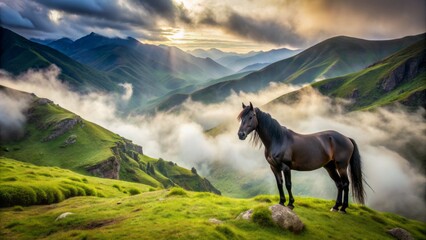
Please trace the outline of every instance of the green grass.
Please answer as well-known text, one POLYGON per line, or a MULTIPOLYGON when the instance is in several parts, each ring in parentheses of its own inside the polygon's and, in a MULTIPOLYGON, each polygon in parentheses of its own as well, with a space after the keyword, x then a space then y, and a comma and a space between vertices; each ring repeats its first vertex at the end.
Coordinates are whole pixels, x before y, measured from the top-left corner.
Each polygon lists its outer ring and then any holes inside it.
POLYGON ((84 173, 87 166, 93 165, 102 161, 113 155, 111 147, 115 146, 115 143, 123 139, 121 137, 93 123, 83 120, 81 124, 78 124, 61 136, 51 141, 41 141, 53 131, 52 126, 62 120, 77 118, 78 116, 54 104, 48 104, 40 106, 34 106, 33 119, 26 127, 27 136, 23 139, 17 142, 10 142, 3 144, 3 148, 11 149, 7 152, 0 152, 1 155, 24 161, 30 162, 38 165, 51 166, 58 166, 62 168, 72 169, 84 173), (77 142, 66 147, 61 147, 66 139, 73 135, 77 136, 77 142))
POLYGON ((426 237, 426 224, 389 213, 381 213, 367 207, 355 204, 351 204, 346 215, 329 211, 333 201, 302 197, 295 197, 295 211, 305 225, 305 229, 297 235, 279 228, 271 222, 268 207, 278 202, 278 195, 261 195, 248 199, 239 199, 221 196, 206 192, 193 192, 178 188, 172 188, 168 190, 156 190, 146 185, 136 183, 85 176, 66 170, 55 167, 42 167, 5 158, 0 158, 0 171, 4 177, 0 179, 0 188, 7 186, 12 186, 14 191, 20 194, 20 198, 5 207, 0 208, 0 231, 6 239, 140 239, 278 239, 286 238, 299 239, 392 239, 385 231, 397 226, 406 229, 418 240, 426 237), (60 192, 64 198, 59 198, 59 204, 54 197, 52 202, 34 202, 27 206, 27 202, 19 202, 34 197, 31 191, 36 193, 36 199, 45 192, 47 194, 54 191, 60 192), (236 220, 237 215, 249 209, 254 209, 253 221, 236 220), (55 221, 58 216, 66 212, 74 213, 63 219, 55 221), (211 217, 223 221, 220 225, 208 222, 211 217), (73 190, 86 194, 69 194, 73 190), (93 190, 89 195, 87 189, 93 190), (11 176, 16 178, 10 182, 11 176), (339 231, 335 230, 339 225, 339 231))
POLYGON ((78 196, 93 196, 104 197, 134 195, 144 192, 149 191, 149 186, 147 185, 133 183, 107 179, 103 179, 81 175, 68 170, 61 169, 56 167, 42 167, 2 157, 0 157, 0 171, 3 176, 15 176, 13 177, 5 177, 0 179, 0 207, 4 207, 18 205, 25 206, 39 204, 48 204, 60 202, 68 198, 78 196))
MULTIPOLYGON (((12 208, 5 208, 0 210, 0 232, 9 239, 33 239, 37 238, 52 239, 130 239, 280 239, 393 239, 385 231, 395 227, 401 227, 408 230, 417 239, 425 238, 425 223, 406 219, 393 214, 377 212, 368 208, 352 204, 346 215, 328 211, 333 202, 311 198, 296 198, 296 206, 295 211, 305 224, 305 229, 298 235, 280 229, 271 222, 267 214, 267 207, 275 203, 260 203, 254 199, 236 199, 205 193, 185 192, 185 195, 170 195, 173 189, 142 193, 134 196, 127 196, 106 198, 92 197, 74 197, 55 205, 23 207, 23 211, 16 211, 12 208), (256 221, 235 220, 239 213, 249 209, 255 209, 254 217, 256 221), (66 218, 58 221, 54 220, 63 212, 73 212, 66 218), (210 217, 224 221, 218 225, 209 222, 210 217)), ((269 197, 277 202, 275 197, 269 197)))

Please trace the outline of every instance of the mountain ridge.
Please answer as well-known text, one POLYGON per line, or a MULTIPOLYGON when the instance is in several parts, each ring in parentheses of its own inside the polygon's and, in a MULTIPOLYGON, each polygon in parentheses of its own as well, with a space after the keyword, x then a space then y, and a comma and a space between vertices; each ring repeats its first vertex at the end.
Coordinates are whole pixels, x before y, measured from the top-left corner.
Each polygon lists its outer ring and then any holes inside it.
POLYGON ((330 77, 336 77, 358 71, 422 39, 425 39, 426 33, 392 40, 378 41, 373 41, 360 39, 349 37, 335 37, 324 41, 315 45, 292 57, 271 64, 258 71, 253 72, 241 78, 217 83, 200 90, 187 94, 187 98, 179 98, 183 101, 172 103, 164 103, 169 106, 174 106, 178 105, 186 99, 190 98, 195 101, 199 101, 205 103, 215 103, 221 101, 227 97, 233 92, 255 92, 266 87, 273 82, 292 84, 302 84, 311 83, 319 79, 330 77))

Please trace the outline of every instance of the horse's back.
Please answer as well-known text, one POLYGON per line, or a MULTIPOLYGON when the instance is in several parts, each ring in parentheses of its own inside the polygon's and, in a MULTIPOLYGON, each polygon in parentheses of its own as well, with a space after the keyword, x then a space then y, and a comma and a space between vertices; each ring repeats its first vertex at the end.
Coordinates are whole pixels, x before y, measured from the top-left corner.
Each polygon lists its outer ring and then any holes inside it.
POLYGON ((351 142, 350 138, 349 138, 342 134, 336 131, 332 130, 322 132, 318 133, 321 137, 322 140, 330 143, 330 146, 332 154, 332 160, 335 160, 337 163, 343 161, 349 161, 350 158, 354 149, 353 143, 351 142))
POLYGON ((353 145, 349 138, 336 131, 330 130, 305 135, 303 134, 293 133, 293 137, 292 152, 296 165, 294 166, 296 170, 312 170, 323 166, 331 160, 336 160, 339 162, 349 160, 353 150, 353 145))

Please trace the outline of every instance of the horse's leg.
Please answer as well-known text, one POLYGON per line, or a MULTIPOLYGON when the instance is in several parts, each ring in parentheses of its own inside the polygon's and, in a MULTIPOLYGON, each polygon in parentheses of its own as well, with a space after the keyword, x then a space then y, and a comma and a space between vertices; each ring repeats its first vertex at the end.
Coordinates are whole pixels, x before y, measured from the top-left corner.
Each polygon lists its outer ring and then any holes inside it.
POLYGON ((283 181, 282 174, 280 169, 277 169, 271 165, 270 165, 272 172, 273 172, 276 179, 278 190, 279 190, 280 200, 279 204, 284 205, 284 204, 286 201, 286 200, 283 189, 283 181))
POLYGON ((290 167, 289 167, 285 164, 283 164, 283 169, 285 181, 286 188, 289 194, 289 202, 288 207, 291 209, 295 208, 294 207, 293 202, 294 204, 294 200, 291 189, 292 185, 291 180, 291 171, 290 167))
POLYGON ((342 199, 343 185, 340 177, 336 169, 335 161, 331 161, 324 166, 324 167, 327 171, 329 175, 335 183, 337 188, 338 193, 337 194, 336 202, 332 209, 330 210, 334 211, 338 211, 340 206, 342 206, 342 199))
POLYGON ((349 180, 347 172, 347 166, 343 167, 338 167, 337 169, 341 178, 342 182, 343 190, 344 193, 343 202, 342 208, 340 210, 341 212, 346 213, 346 209, 348 206, 349 185, 349 180))

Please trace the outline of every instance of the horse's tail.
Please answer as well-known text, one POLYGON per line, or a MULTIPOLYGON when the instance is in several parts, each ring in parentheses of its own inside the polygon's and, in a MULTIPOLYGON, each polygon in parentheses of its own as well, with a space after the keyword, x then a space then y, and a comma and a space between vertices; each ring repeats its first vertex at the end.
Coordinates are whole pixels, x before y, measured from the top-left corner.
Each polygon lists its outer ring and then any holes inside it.
POLYGON ((365 200, 365 193, 363 185, 363 181, 364 181, 363 177, 361 159, 359 152, 358 147, 356 143, 353 139, 349 138, 352 143, 353 143, 354 147, 354 148, 350 161, 350 174, 352 190, 352 194, 356 201, 362 204, 364 204, 365 200))

